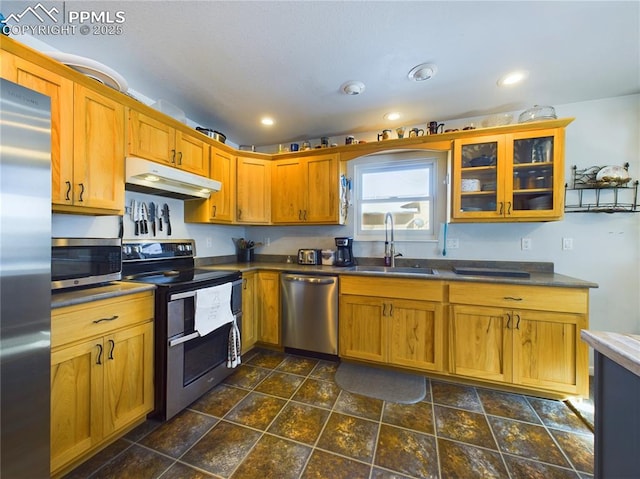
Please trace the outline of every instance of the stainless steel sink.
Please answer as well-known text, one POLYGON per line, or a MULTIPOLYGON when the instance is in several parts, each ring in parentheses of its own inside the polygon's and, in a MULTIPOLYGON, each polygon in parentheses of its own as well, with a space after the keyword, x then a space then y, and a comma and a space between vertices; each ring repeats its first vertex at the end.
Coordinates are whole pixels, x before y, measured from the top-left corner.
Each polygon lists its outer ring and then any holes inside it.
POLYGON ((404 274, 427 275, 432 275, 437 274, 437 271, 431 268, 419 267, 396 267, 374 266, 370 266, 363 265, 350 268, 350 271, 377 273, 389 273, 404 274))

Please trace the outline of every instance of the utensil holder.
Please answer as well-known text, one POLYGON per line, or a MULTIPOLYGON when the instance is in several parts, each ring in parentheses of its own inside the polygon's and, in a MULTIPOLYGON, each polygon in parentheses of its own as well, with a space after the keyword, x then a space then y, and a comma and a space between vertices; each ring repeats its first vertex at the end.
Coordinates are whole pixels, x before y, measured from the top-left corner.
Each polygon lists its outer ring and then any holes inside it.
POLYGON ((238 262, 252 262, 254 259, 254 249, 240 249, 237 254, 237 258, 238 262))

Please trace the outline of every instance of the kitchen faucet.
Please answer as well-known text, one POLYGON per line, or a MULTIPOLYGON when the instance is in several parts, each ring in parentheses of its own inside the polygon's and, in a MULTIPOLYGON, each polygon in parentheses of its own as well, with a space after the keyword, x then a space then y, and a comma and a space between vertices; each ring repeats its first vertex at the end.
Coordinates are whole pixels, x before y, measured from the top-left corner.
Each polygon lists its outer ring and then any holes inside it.
POLYGON ((385 223, 385 266, 395 267, 395 258, 394 235, 394 230, 393 217, 391 213, 387 212, 385 216, 384 225, 385 223), (388 224, 390 220, 391 226, 391 239, 390 244, 388 238, 388 224))

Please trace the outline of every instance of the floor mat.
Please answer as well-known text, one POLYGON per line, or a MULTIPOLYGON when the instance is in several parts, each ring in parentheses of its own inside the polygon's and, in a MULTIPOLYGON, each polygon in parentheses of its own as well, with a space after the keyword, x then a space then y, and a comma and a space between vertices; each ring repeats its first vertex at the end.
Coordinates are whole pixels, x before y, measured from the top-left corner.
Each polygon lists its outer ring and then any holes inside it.
POLYGON ((406 404, 416 403, 424 399, 426 394, 426 381, 424 376, 405 373, 378 368, 342 362, 337 369, 335 376, 336 383, 343 389, 353 393, 387 401, 406 404))

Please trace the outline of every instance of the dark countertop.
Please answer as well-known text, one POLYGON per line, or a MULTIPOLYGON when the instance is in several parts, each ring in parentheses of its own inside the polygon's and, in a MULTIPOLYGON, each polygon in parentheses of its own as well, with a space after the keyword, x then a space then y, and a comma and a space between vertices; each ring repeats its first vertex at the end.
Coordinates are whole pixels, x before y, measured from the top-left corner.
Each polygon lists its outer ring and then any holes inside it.
MULTIPOLYGON (((322 274, 409 278, 429 280, 473 282, 561 287, 576 288, 597 288, 599 284, 556 273, 547 267, 538 268, 533 264, 526 264, 525 270, 529 271, 530 278, 493 276, 463 275, 452 272, 450 260, 446 264, 436 262, 423 264, 421 259, 420 267, 429 267, 434 269, 435 274, 421 274, 393 272, 350 271, 350 267, 300 265, 280 262, 260 261, 245 263, 233 262, 207 265, 199 263, 198 267, 206 269, 238 270, 242 272, 262 270, 267 270, 305 274, 322 274)), ((505 268, 514 269, 514 263, 505 263, 505 268)), ((496 267, 496 263, 490 263, 488 267, 496 267)))
POLYGON ((95 301, 115 297, 122 296, 155 289, 154 285, 148 284, 119 281, 103 285, 94 287, 56 293, 52 293, 51 304, 52 309, 95 301))

